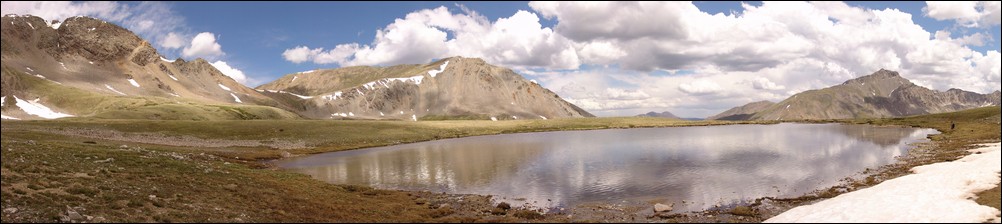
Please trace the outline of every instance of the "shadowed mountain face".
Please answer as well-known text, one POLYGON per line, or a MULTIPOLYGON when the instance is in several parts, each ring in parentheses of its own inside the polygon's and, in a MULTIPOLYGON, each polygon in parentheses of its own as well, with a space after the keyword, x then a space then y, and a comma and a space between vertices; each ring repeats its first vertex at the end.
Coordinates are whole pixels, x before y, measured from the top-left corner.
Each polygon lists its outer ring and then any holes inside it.
POLYGON ((166 119, 255 119, 295 118, 299 116, 280 109, 253 105, 280 106, 278 102, 243 85, 226 76, 202 59, 191 61, 164 59, 149 43, 122 27, 89 17, 73 17, 60 22, 49 22, 34 16, 7 15, 2 18, 2 91, 4 116, 20 119, 53 118, 45 115, 49 112, 76 116, 115 118, 166 119))
POLYGON ((439 119, 541 119, 567 117, 591 117, 589 113, 561 99, 553 92, 523 78, 509 69, 490 65, 479 59, 454 57, 428 64, 384 67, 352 67, 291 74, 255 90, 236 82, 202 59, 191 61, 164 59, 149 43, 128 30, 110 23, 87 17, 73 17, 60 22, 50 22, 34 16, 7 15, 2 18, 2 104, 4 119, 49 119, 69 116, 107 118, 208 120, 225 119, 344 118, 416 120, 420 118, 439 119))
POLYGON ((679 119, 683 119, 667 111, 666 111, 659 113, 653 111, 643 114, 637 115, 637 117, 657 117, 662 118, 679 119))
POLYGON ((707 120, 747 120, 753 116, 754 114, 762 111, 774 105, 775 103, 768 101, 759 101, 751 103, 738 107, 733 108, 716 115, 707 118, 707 120))
POLYGON ((330 118, 399 119, 411 120, 456 118, 473 119, 541 119, 572 117, 593 117, 589 113, 565 101, 554 93, 526 79, 509 69, 488 64, 481 59, 453 57, 426 64, 402 65, 387 67, 374 67, 362 66, 310 71, 287 75, 273 82, 257 87, 257 90, 291 105, 300 105, 293 110, 307 117, 322 119, 330 118))
MULTIPOLYGON (((914 84, 901 76, 896 72, 882 69, 870 75, 850 80, 842 84, 823 89, 806 91, 795 95, 785 100, 752 113, 731 118, 740 118, 748 120, 782 120, 805 119, 835 119, 896 117, 949 112, 989 106, 999 106, 999 93, 981 94, 955 89, 942 92, 928 89, 914 84)), ((724 115, 732 116, 730 110, 714 117, 724 115)))

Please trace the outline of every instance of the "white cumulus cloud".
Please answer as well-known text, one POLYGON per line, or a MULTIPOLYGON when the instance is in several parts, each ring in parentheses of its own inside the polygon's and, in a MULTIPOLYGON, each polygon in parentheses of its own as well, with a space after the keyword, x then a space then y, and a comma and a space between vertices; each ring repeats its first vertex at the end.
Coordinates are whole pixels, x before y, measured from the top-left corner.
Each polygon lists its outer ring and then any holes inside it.
POLYGON ((998 1, 926 1, 927 6, 923 10, 928 16, 937 20, 954 20, 960 25, 966 27, 971 27, 988 28, 1000 25, 1002 18, 1002 13, 1002 4, 998 1))
POLYGON ((214 34, 209 32, 203 32, 196 35, 191 41, 190 45, 184 48, 182 52, 183 56, 192 58, 197 57, 208 58, 212 59, 216 58, 225 54, 221 49, 221 45, 216 42, 216 38, 214 34))
POLYGON ((215 61, 210 64, 225 75, 228 76, 238 82, 247 85, 249 81, 247 77, 242 71, 231 66, 224 61, 215 61))
POLYGON ((172 32, 171 32, 160 42, 160 46, 170 49, 175 49, 180 48, 185 46, 185 38, 180 35, 180 34, 172 32))
POLYGON ((716 93, 722 90, 721 86, 714 82, 709 80, 702 79, 689 83, 680 84, 679 89, 683 92, 696 95, 707 94, 711 94, 716 93))
POLYGON ((359 65, 388 65, 408 63, 426 63, 433 59, 454 56, 475 57, 484 59, 491 63, 515 67, 535 67, 561 69, 572 69, 580 66, 580 61, 572 41, 541 25, 538 16, 534 13, 520 10, 510 17, 499 19, 493 22, 473 11, 464 9, 462 13, 452 14, 445 6, 413 12, 377 31, 373 42, 369 44, 350 43, 337 45, 334 49, 314 48, 303 46, 288 49, 282 54, 286 60, 295 63, 311 62, 319 64, 336 64, 344 66, 359 65))

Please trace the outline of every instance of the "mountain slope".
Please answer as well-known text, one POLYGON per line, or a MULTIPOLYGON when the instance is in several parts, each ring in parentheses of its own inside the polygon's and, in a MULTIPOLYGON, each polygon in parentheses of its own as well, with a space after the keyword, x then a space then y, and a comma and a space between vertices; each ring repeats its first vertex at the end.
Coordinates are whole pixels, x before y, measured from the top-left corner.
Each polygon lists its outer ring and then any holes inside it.
POLYGON ((979 94, 957 89, 953 89, 943 92, 932 90, 919 86, 900 76, 897 72, 882 69, 872 74, 847 81, 842 84, 823 89, 806 91, 796 94, 789 98, 766 108, 748 118, 754 120, 826 119, 869 118, 896 117, 949 112, 982 107, 999 105, 997 94, 979 94))
MULTIPOLYGON (((71 17, 60 23, 50 23, 38 17, 7 15, 2 18, 2 88, 2 97, 29 100, 54 112, 75 116, 119 118, 177 119, 256 119, 298 118, 298 116, 274 107, 283 107, 278 102, 243 85, 224 75, 203 59, 198 59, 190 62, 164 59, 150 44, 126 29, 110 23, 87 17, 71 17)), ((4 100, 3 113, 10 118, 27 119, 48 118, 30 113, 23 105, 4 100)))
POLYGON ((764 110, 775 104, 775 103, 768 101, 758 101, 741 106, 733 108, 716 115, 707 118, 707 120, 746 120, 750 118, 755 114, 764 110))
POLYGON ((653 111, 643 114, 637 115, 637 117, 657 117, 661 118, 678 119, 683 119, 667 111, 666 111, 659 113, 653 111))
POLYGON ((361 66, 303 72, 288 75, 273 82, 257 87, 259 91, 291 105, 298 105, 292 110, 307 117, 320 119, 331 118, 398 119, 414 120, 423 119, 542 119, 568 117, 593 117, 589 113, 565 101, 554 93, 522 77, 509 69, 488 64, 481 59, 453 57, 426 64, 375 67, 361 66))

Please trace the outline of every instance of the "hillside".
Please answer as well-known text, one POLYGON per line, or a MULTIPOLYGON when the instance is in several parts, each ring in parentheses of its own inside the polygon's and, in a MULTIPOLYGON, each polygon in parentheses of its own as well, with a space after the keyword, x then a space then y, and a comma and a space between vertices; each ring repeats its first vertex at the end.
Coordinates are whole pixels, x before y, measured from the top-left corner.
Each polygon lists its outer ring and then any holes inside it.
POLYGON ((910 81, 900 76, 898 72, 881 69, 873 74, 846 81, 839 85, 817 90, 811 90, 796 94, 780 102, 762 109, 748 117, 749 120, 778 120, 823 119, 878 118, 897 117, 951 112, 976 108, 999 105, 999 91, 989 94, 980 94, 957 89, 953 89, 943 92, 928 89, 914 84, 910 81))
POLYGON ((768 101, 758 101, 741 106, 733 108, 716 115, 707 118, 707 120, 747 120, 753 116, 754 114, 762 111, 774 105, 775 103, 768 101))
POLYGON ((164 59, 149 43, 128 30, 113 24, 89 17, 72 17, 60 22, 48 22, 36 16, 7 15, 2 18, 2 77, 3 115, 11 119, 49 119, 63 117, 129 118, 148 119, 275 119, 298 118, 295 114, 276 108, 281 106, 278 102, 240 84, 217 70, 205 60, 199 59, 191 61, 164 59))
POLYGON ((306 117, 318 119, 398 119, 413 120, 436 119, 490 119, 494 120, 539 119, 574 117, 592 117, 593 115, 564 100, 549 90, 516 74, 510 69, 488 64, 484 60, 473 58, 452 57, 426 64, 379 67, 360 66, 309 71, 287 75, 275 81, 255 88, 260 92, 281 100, 286 104, 297 105, 293 111, 306 117))

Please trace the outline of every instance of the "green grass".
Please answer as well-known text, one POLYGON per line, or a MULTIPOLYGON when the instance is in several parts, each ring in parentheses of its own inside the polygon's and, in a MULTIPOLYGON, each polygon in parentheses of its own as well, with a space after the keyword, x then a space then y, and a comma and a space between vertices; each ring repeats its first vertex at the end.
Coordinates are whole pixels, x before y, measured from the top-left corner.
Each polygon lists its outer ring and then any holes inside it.
POLYGON ((112 222, 342 222, 347 220, 369 222, 391 221, 404 222, 427 220, 431 211, 425 206, 417 206, 405 192, 376 190, 367 188, 347 188, 316 181, 307 176, 279 171, 253 168, 241 163, 199 153, 197 149, 187 149, 133 144, 127 148, 120 148, 118 143, 105 142, 97 144, 80 143, 80 139, 32 132, 19 132, 11 133, 4 131, 2 139, 2 208, 18 208, 18 214, 3 213, 3 222, 58 222, 71 210, 90 217, 112 222))

